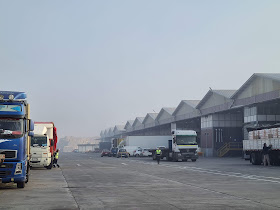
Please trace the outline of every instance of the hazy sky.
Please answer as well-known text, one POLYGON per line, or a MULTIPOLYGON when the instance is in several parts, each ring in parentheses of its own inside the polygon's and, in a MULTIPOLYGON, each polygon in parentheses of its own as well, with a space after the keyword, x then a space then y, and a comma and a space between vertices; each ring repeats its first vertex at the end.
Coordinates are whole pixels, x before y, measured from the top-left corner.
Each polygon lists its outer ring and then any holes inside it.
POLYGON ((127 120, 132 120, 154 110, 158 112, 163 107, 176 107, 183 99, 201 99, 209 89, 237 89, 254 73, 280 73, 280 11, 280 0, 234 0, 230 1, 220 0, 136 0, 84 0, 14 1, 0 0, 0 67, 1 75, 0 90, 26 91, 31 105, 32 117, 35 121, 54 121, 58 129, 59 137, 68 136, 98 136, 100 131, 118 124, 125 124, 127 120))

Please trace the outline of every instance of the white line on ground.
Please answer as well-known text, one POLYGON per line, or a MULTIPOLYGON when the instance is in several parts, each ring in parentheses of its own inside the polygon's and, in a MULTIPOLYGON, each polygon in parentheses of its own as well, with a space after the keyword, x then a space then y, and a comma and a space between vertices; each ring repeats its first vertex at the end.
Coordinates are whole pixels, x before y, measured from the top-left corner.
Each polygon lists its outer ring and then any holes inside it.
MULTIPOLYGON (((225 176, 240 178, 248 179, 253 180, 269 182, 276 183, 280 184, 280 181, 277 180, 280 178, 276 177, 269 177, 253 175, 244 174, 240 173, 228 172, 221 171, 208 169, 205 169, 197 167, 188 167, 190 166, 183 167, 176 165, 165 164, 161 164, 161 166, 167 167, 170 168, 174 168, 191 171, 203 173, 218 175, 225 176)), ((154 163, 145 163, 141 161, 133 160, 131 160, 131 162, 135 162, 147 164, 152 165, 156 164, 154 163)))
POLYGON ((79 164, 77 164, 77 166, 82 166, 79 164))
POLYGON ((127 165, 126 163, 122 163, 120 164, 127 165))

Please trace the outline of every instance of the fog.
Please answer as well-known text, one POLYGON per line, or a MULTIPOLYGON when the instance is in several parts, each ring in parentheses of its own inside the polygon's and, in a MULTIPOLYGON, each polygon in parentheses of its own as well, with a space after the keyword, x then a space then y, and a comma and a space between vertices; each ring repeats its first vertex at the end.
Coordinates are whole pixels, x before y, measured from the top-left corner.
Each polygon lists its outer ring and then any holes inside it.
POLYGON ((53 121, 58 128, 58 136, 98 136, 101 130, 144 116, 149 112, 159 112, 162 107, 177 107, 181 100, 192 99, 201 99, 209 89, 237 89, 254 73, 279 73, 280 61, 280 30, 279 26, 280 14, 280 1, 263 1, 259 0, 235 1, 214 0, 210 1, 166 1, 162 0, 112 1, 68 1, 4 1, 0 2, 0 52, 1 90, 26 91, 30 105, 32 119, 36 121, 53 121))

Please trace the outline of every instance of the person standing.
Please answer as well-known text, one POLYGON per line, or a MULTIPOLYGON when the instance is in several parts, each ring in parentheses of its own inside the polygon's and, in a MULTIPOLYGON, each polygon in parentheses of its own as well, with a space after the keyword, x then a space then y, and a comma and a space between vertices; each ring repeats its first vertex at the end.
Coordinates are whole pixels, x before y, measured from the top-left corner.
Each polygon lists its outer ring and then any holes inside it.
POLYGON ((269 150, 270 150, 272 146, 270 145, 268 148, 265 142, 264 144, 263 147, 263 164, 264 166, 268 165, 269 166, 270 165, 269 150))
POLYGON ((159 164, 161 157, 162 152, 160 148, 157 148, 156 153, 156 157, 158 165, 159 164))
POLYGON ((59 154, 59 150, 58 148, 54 154, 54 161, 53 165, 54 169, 56 166, 54 165, 57 165, 58 169, 60 167, 58 163, 59 154))

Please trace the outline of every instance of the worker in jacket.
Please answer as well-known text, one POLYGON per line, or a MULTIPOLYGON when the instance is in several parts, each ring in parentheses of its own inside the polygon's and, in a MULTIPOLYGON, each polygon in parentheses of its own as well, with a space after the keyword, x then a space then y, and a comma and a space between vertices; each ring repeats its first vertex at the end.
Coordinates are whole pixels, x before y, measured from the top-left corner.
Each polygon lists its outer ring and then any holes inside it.
POLYGON ((58 168, 60 167, 58 163, 59 154, 59 150, 58 148, 54 154, 54 158, 53 167, 55 168, 56 167, 55 164, 56 164, 58 168))
POLYGON ((159 164, 161 157, 162 152, 160 148, 157 148, 156 153, 156 157, 158 164, 159 164))

